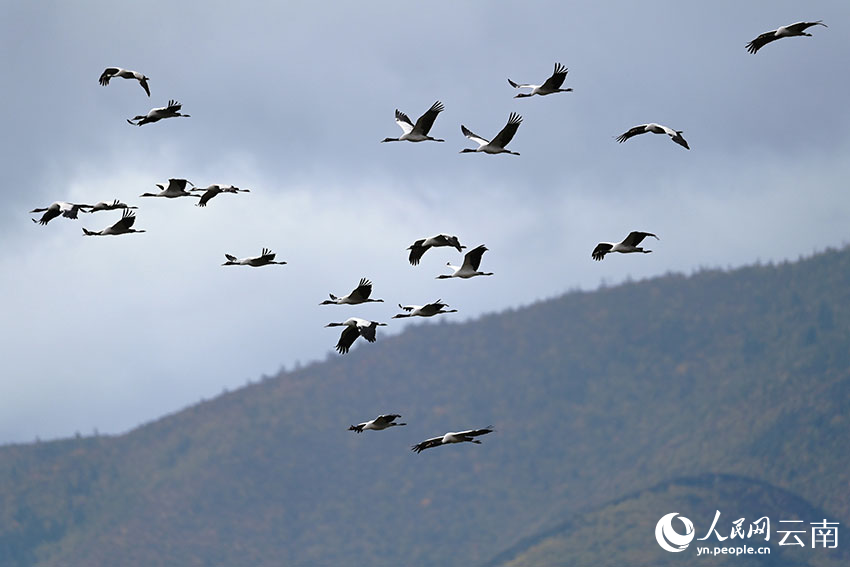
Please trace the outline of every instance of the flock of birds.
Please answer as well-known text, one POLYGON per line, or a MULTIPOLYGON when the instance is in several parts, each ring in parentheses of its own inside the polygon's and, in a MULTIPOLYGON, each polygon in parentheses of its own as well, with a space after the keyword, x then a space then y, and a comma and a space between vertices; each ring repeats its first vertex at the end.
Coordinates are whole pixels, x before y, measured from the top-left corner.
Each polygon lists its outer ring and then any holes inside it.
MULTIPOLYGON (((136 208, 116 199, 111 202, 103 201, 92 205, 59 201, 29 212, 44 214, 33 222, 43 225, 58 217, 77 219, 79 214, 115 210, 123 211, 120 220, 101 230, 82 229, 85 236, 112 236, 146 232, 134 228, 136 208)), ((139 197, 160 197, 169 199, 183 197, 198 198, 197 206, 205 207, 211 199, 222 193, 250 192, 231 185, 214 184, 201 188, 184 179, 172 178, 166 184, 155 184, 161 191, 143 194, 139 197)), ((438 116, 444 109, 443 103, 437 100, 414 124, 404 112, 395 110, 395 121, 403 133, 397 138, 385 138, 382 142, 408 141, 413 142, 445 142, 429 135, 438 116)), ((460 153, 520 154, 507 149, 522 122, 522 116, 512 111, 505 126, 489 141, 461 125, 463 135, 477 144, 478 148, 463 148, 460 153)), ((370 343, 376 342, 376 328, 387 324, 357 317, 350 317, 344 321, 327 323, 326 327, 343 327, 335 349, 341 354, 347 353, 359 337, 370 343)), ((569 69, 560 63, 556 63, 553 74, 541 84, 521 84, 508 79, 510 86, 516 89, 531 89, 514 96, 520 98, 572 92, 573 88, 562 88, 569 69)), ((599 242, 591 253, 592 260, 601 261, 608 253, 651 253, 640 245, 646 237, 658 238, 655 234, 633 230, 620 242, 599 242)), ((488 249, 482 244, 465 253, 460 266, 447 264, 453 273, 438 275, 437 279, 468 279, 478 276, 493 276, 492 272, 479 271, 483 255, 488 249)), ((806 30, 817 25, 827 27, 820 21, 791 24, 762 34, 747 44, 747 50, 754 54, 769 43, 784 38, 798 36, 812 37, 806 30)), ((417 240, 408 247, 410 265, 417 266, 425 253, 431 248, 450 247, 461 253, 466 249, 455 235, 439 234, 417 240)), ((493 432, 495 428, 490 427, 454 432, 431 438, 412 446, 416 453, 442 445, 466 442, 481 444, 477 437, 493 432)), ((359 305, 384 300, 372 298, 372 281, 362 277, 359 284, 345 296, 331 295, 319 305, 359 305)), ((654 123, 647 123, 630 128, 615 139, 620 143, 643 133, 667 134, 672 141, 686 149, 690 149, 680 130, 654 123)), ((424 305, 397 305, 402 312, 392 318, 428 317, 457 312, 439 299, 424 305)), ((169 118, 190 116, 181 113, 182 105, 171 99, 167 105, 126 120, 133 125, 140 126, 169 118)), ((275 261, 276 255, 271 249, 263 248, 259 256, 241 258, 225 253, 226 262, 221 265, 259 267, 271 265, 285 265, 286 261, 275 261)), ((151 96, 148 77, 136 71, 113 67, 104 70, 99 79, 101 85, 106 86, 116 77, 138 81, 147 96, 151 96)), ((399 414, 386 414, 348 428, 358 433, 368 430, 379 431, 408 424, 398 422, 399 414)))

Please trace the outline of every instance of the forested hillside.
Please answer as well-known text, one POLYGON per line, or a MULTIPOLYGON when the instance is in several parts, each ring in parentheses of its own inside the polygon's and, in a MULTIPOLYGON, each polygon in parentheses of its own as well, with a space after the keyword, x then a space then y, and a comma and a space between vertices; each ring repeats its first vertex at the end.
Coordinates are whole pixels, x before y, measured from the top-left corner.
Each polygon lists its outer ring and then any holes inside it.
MULTIPOLYGON (((601 522, 651 548, 658 509, 641 503, 651 488, 710 474, 732 475, 771 489, 754 497, 754 511, 778 491, 837 522, 850 519, 850 416, 850 250, 844 248, 792 263, 662 277, 589 292, 579 292, 461 324, 427 323, 327 360, 242 388, 119 436, 0 447, 0 566, 116 565, 417 565, 524 564, 522 554, 561 528, 546 565, 591 564, 593 541, 571 535, 571 526, 601 522), (409 446, 436 434, 491 425, 497 429, 478 445, 461 444, 412 453, 409 446), (401 413, 408 426, 357 435, 346 428, 382 413, 401 413), (631 507, 622 514, 609 512, 624 497, 631 507)), ((736 483, 716 505, 720 507, 735 499, 736 483)))

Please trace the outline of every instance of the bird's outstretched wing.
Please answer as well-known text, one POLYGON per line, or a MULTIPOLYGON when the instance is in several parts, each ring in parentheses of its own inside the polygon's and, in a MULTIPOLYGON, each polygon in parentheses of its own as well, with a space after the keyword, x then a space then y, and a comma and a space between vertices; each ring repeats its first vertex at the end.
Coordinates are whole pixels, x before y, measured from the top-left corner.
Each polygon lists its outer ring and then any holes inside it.
POLYGON ((593 260, 599 261, 603 260, 604 256, 609 253, 613 246, 611 243, 600 243, 593 249, 592 256, 593 260))
POLYGON ((358 326, 357 329, 362 337, 369 342, 372 343, 376 341, 376 333, 377 325, 374 321, 370 326, 362 327, 364 326, 358 326))
POLYGON ((423 246, 425 239, 421 239, 414 242, 408 249, 410 250, 409 259, 410 264, 415 266, 419 264, 421 258, 427 250, 429 248, 423 246))
POLYGON ((421 453, 423 450, 441 445, 442 443, 443 436, 439 436, 421 442, 411 447, 411 451, 412 450, 417 453, 421 453))
POLYGON ((374 421, 376 425, 380 426, 384 426, 392 422, 396 419, 402 416, 398 414, 384 414, 386 415, 381 415, 377 417, 374 421))
POLYGON ((686 140, 682 137, 682 131, 673 131, 676 133, 669 135, 674 142, 688 150, 690 149, 688 144, 686 140))
POLYGON ((493 145, 503 148, 505 148, 514 136, 519 126, 522 122, 522 117, 516 113, 512 112, 506 125, 497 135, 492 141, 493 145))
POLYGON ((477 271, 480 265, 481 260, 483 253, 488 250, 485 245, 481 245, 466 253, 464 260, 463 267, 470 267, 472 270, 477 271))
POLYGON ((444 110, 444 106, 440 101, 436 101, 422 116, 420 116, 413 128, 413 130, 423 135, 427 135, 432 127, 438 114, 444 110))
POLYGON ((395 120, 398 125, 402 130, 404 134, 409 134, 414 128, 413 124, 408 116, 404 113, 396 109, 395 112, 395 120))
POLYGON ((361 278, 360 282, 357 288, 354 289, 351 294, 352 298, 364 300, 368 299, 370 297, 372 290, 372 282, 365 278, 361 278))
POLYGON ((636 126, 630 129, 626 132, 616 138, 619 143, 623 143, 628 139, 632 137, 646 132, 646 124, 636 126))
POLYGON ((657 239, 659 238, 654 234, 646 232, 633 231, 624 239, 623 244, 629 246, 638 246, 648 235, 657 239))
POLYGON ((99 79, 99 83, 103 86, 108 86, 110 79, 120 70, 117 68, 106 68, 101 75, 99 79))
POLYGON ((543 89, 556 90, 560 88, 564 82, 568 71, 566 67, 559 63, 555 63, 554 73, 546 80, 542 86, 543 89))
POLYGON ((488 426, 488 427, 480 429, 463 431, 456 434, 465 438, 471 438, 482 435, 490 433, 494 431, 494 429, 492 426, 488 426))
POLYGON ((822 20, 811 22, 799 22, 786 26, 788 30, 795 34, 800 33, 811 27, 816 25, 820 25, 824 27, 829 27, 821 21, 822 20))
POLYGON ((133 226, 136 219, 135 214, 130 211, 125 209, 121 219, 112 226, 111 228, 118 230, 125 230, 129 229, 133 226))
POLYGON ((474 133, 463 125, 461 125, 461 128, 463 135, 475 142, 480 146, 486 145, 490 143, 489 140, 483 138, 474 133))
POLYGON ((780 38, 775 35, 775 31, 766 32, 760 35, 756 38, 748 43, 746 47, 749 53, 754 54, 765 45, 780 38))
POLYGON ((345 354, 349 352, 351 346, 360 334, 357 328, 353 326, 347 326, 342 332, 339 340, 335 348, 340 354, 345 354))

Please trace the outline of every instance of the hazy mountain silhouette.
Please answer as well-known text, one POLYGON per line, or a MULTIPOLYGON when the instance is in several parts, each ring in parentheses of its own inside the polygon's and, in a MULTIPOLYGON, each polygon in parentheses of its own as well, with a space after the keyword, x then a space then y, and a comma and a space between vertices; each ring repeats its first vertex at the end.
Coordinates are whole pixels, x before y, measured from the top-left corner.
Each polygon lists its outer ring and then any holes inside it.
MULTIPOLYGON (((679 479, 714 473, 740 476, 795 496, 834 522, 850 518, 850 435, 850 250, 843 248, 791 263, 667 276, 589 292, 579 292, 462 324, 426 323, 353 352, 255 383, 119 436, 0 447, 0 566, 314 565, 468 565, 520 558, 523 542, 538 541, 555 527, 578 519, 617 522, 609 503, 679 479), (479 445, 461 444, 412 453, 409 446, 440 433, 492 425, 497 429, 479 445), (382 413, 400 413, 408 426, 357 435, 347 427, 382 413)), ((658 509, 633 506, 622 526, 614 524, 600 538, 622 530, 651 548, 658 509), (649 532, 635 537, 635 526, 649 525, 649 532)), ((562 564, 584 564, 567 557, 562 564)), ((735 498, 725 495, 718 508, 735 498)), ((703 506, 713 505, 703 492, 703 506)))

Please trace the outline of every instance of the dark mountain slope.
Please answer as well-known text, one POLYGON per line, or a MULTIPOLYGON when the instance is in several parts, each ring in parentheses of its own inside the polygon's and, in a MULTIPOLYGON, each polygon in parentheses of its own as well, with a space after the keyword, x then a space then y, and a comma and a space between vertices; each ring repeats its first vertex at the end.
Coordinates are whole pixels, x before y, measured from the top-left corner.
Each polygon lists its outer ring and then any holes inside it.
POLYGON ((850 251, 845 249, 782 265, 668 276, 587 293, 576 293, 463 324, 425 324, 323 362, 255 384, 165 418, 120 437, 75 440, 0 448, 0 565, 464 565, 484 562, 541 530, 617 498, 672 479, 712 472, 748 476, 790 491, 841 520, 850 517, 848 415, 850 383, 850 251), (480 444, 440 447, 415 455, 408 448, 414 443, 442 432, 491 425, 497 429, 480 444), (409 426, 356 435, 347 426, 383 412, 400 412, 409 426))

